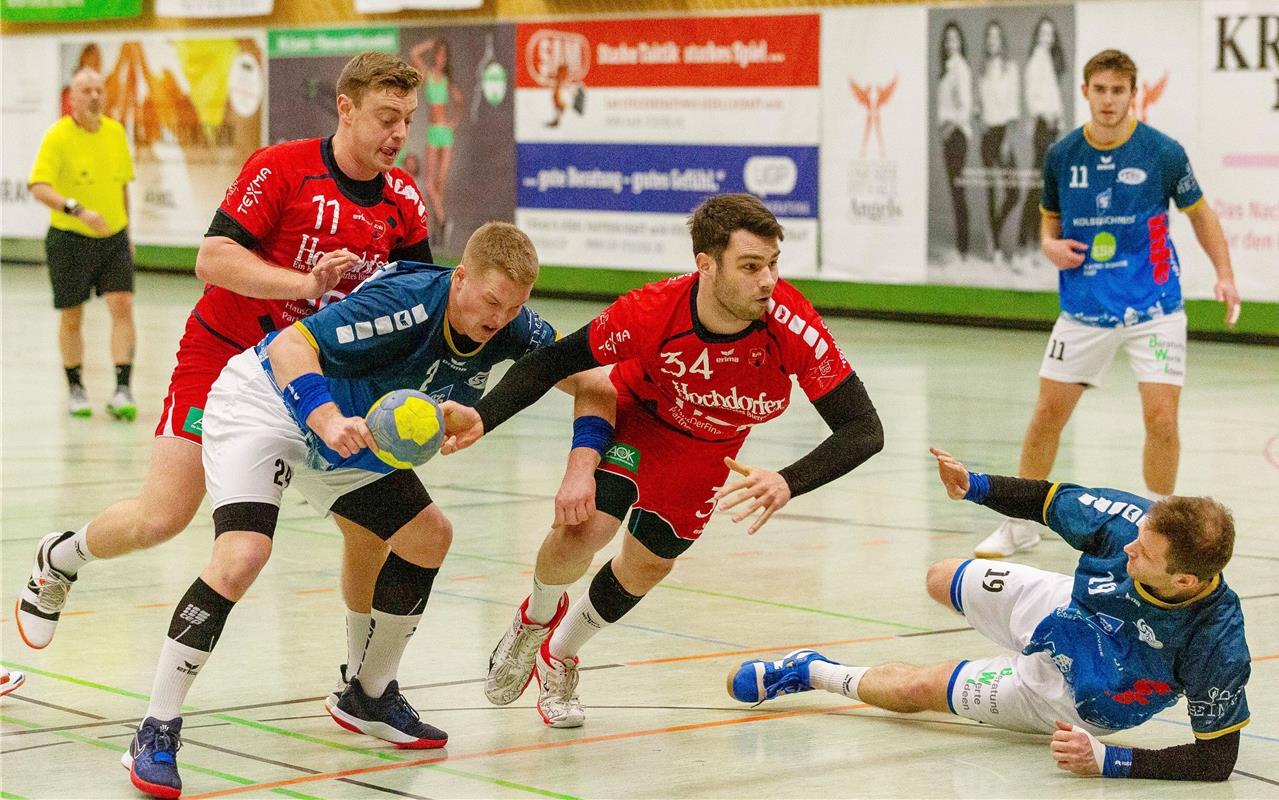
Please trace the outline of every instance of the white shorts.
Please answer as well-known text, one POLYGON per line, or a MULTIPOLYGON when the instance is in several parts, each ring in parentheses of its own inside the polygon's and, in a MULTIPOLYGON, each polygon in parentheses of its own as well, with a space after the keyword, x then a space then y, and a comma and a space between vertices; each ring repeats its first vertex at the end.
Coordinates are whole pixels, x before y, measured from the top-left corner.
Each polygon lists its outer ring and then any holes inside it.
POLYGON ((947 691, 951 712, 959 716, 1013 731, 1048 734, 1056 730, 1056 719, 1079 726, 1098 736, 1114 732, 1084 722, 1076 711, 1073 692, 1048 654, 1041 652, 1026 656, 1022 652, 1042 618, 1070 602, 1073 577, 1019 564, 992 560, 970 559, 958 567, 950 589, 951 604, 984 636, 1012 652, 988 658, 961 662, 952 673, 947 691))
POLYGON ((203 460, 207 489, 213 509, 234 503, 257 502, 280 506, 283 490, 292 483, 312 507, 326 514, 339 497, 386 476, 382 473, 346 468, 328 470, 316 469, 310 462, 310 451, 305 439, 255 353, 250 349, 232 358, 212 386, 204 412, 203 435, 203 460))
POLYGON ((1187 349, 1187 323, 1185 312, 1177 312, 1153 320, 1126 327, 1100 327, 1083 324, 1063 314, 1055 322, 1039 373, 1041 377, 1065 383, 1080 383, 1099 388, 1103 375, 1121 346, 1127 354, 1130 366, 1139 383, 1160 383, 1184 386, 1187 349))

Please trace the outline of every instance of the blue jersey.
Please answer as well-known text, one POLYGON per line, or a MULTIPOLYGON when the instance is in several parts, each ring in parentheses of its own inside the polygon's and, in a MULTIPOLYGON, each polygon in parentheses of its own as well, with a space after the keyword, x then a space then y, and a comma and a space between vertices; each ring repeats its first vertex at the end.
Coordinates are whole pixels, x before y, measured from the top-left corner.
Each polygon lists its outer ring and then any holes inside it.
POLYGON ((1105 327, 1136 324, 1183 309, 1178 256, 1169 235, 1169 200, 1183 211, 1201 201, 1203 196, 1183 148, 1175 140, 1142 123, 1135 123, 1135 129, 1121 145, 1102 150, 1089 142, 1082 126, 1052 145, 1044 162, 1042 203, 1045 214, 1061 217, 1062 237, 1090 245, 1082 267, 1058 271, 1062 312, 1081 323, 1105 327))
POLYGON ((1192 727, 1197 737, 1211 738, 1239 729, 1250 721, 1244 688, 1251 671, 1239 598, 1218 574, 1195 598, 1173 604, 1159 600, 1128 574, 1124 547, 1138 537, 1138 524, 1153 501, 1114 489, 1090 489, 1068 484, 1056 484, 1046 504, 1044 522, 1074 548, 1083 551, 1075 575, 1071 602, 1041 620, 1024 652, 1047 652, 1071 686, 1081 719, 1111 730, 1138 726, 1186 695, 1192 727))
MULTIPOLYGON (((320 363, 334 401, 345 416, 364 416, 379 397, 396 389, 415 388, 437 399, 472 405, 483 395, 492 367, 506 360, 515 359, 556 341, 556 330, 527 307, 488 341, 465 352, 456 344, 446 313, 453 270, 435 265, 401 261, 383 267, 345 298, 294 324, 318 351, 320 363)), ((324 444, 302 420, 295 420, 311 446, 311 465, 317 469, 354 468, 387 473, 393 470, 366 448, 345 459, 324 444)), ((266 350, 273 332, 256 347, 264 368, 275 382, 266 350)))

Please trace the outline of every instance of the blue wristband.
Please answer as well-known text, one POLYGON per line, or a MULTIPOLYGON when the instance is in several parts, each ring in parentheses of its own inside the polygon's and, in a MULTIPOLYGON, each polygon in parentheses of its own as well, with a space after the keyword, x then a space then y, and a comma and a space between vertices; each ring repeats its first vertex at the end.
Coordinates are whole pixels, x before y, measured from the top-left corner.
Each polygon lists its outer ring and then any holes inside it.
POLYGON ((297 421, 305 427, 307 419, 314 410, 320 406, 333 401, 326 379, 319 373, 311 372, 299 376, 284 387, 282 394, 284 401, 297 421))
POLYGON ((970 486, 963 499, 969 501, 980 504, 984 501, 990 490, 990 480, 988 475, 982 473, 978 473, 968 472, 970 486))
POLYGON ((614 430, 612 425, 603 418, 596 416, 584 416, 574 419, 573 431, 572 448, 586 447, 594 450, 602 455, 612 442, 614 430))
POLYGON ((1103 777, 1116 778, 1129 778, 1132 766, 1132 748, 1109 745, 1106 744, 1102 772, 1103 777))

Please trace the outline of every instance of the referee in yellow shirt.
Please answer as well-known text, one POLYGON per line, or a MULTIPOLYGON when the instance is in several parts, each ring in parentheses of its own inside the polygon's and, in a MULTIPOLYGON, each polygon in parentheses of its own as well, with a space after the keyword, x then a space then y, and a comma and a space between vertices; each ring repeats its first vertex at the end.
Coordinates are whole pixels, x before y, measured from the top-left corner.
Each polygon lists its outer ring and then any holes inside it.
POLYGON ((70 87, 70 115, 61 118, 45 132, 29 180, 31 194, 53 211, 45 245, 55 306, 60 312, 59 344, 70 391, 70 414, 85 418, 92 413, 80 375, 83 353, 82 312, 92 289, 105 298, 112 319, 111 350, 116 372, 116 390, 106 408, 116 419, 135 420, 137 410, 129 387, 136 333, 132 317, 133 263, 127 228, 127 184, 135 178, 124 127, 102 113, 106 89, 101 75, 89 67, 76 72, 70 87))

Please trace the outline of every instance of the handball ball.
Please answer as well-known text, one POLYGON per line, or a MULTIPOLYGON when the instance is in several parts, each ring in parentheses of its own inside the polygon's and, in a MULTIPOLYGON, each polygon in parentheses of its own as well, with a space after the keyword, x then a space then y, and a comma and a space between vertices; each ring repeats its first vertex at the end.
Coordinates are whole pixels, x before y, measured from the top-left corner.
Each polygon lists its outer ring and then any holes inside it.
POLYGON ((378 447, 373 452, 382 461, 398 469, 407 469, 423 464, 438 452, 444 437, 444 423, 442 411, 434 400, 420 391, 408 389, 390 391, 375 402, 366 416, 366 422, 378 447))

